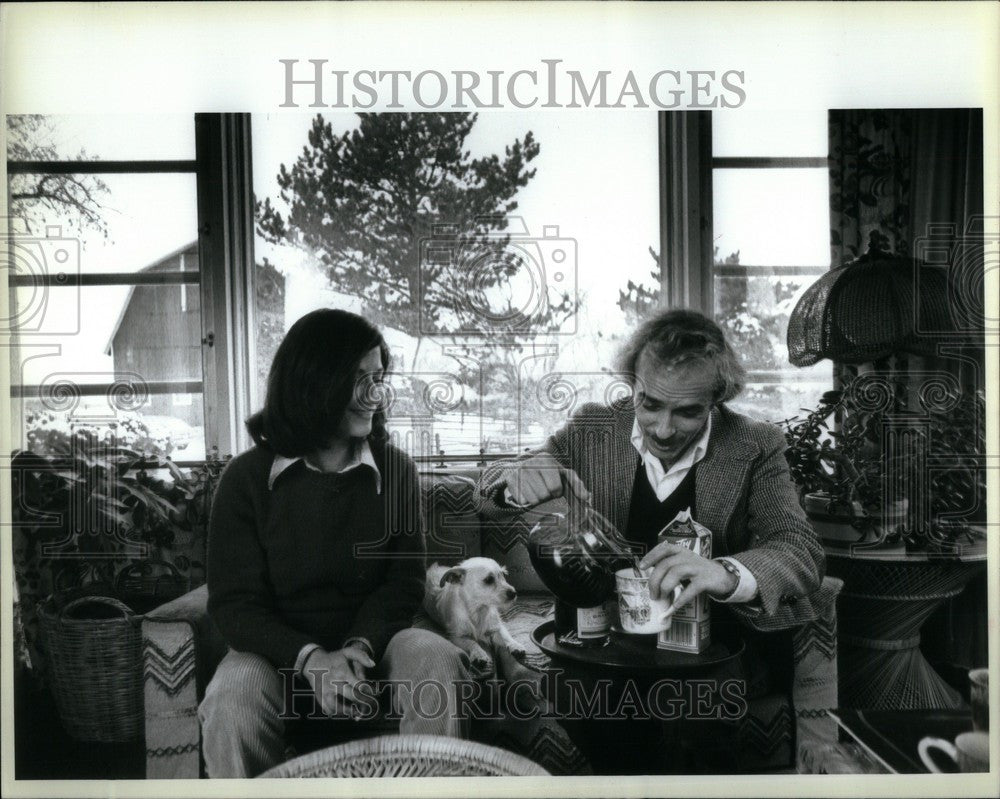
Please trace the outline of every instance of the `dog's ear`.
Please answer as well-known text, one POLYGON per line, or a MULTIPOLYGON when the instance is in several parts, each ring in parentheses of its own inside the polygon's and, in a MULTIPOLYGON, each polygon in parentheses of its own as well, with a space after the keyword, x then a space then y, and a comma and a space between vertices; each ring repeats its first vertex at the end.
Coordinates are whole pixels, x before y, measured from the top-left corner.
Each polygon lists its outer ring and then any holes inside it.
POLYGON ((454 567, 447 570, 442 576, 440 580, 439 586, 443 588, 447 582, 458 584, 462 583, 466 572, 464 568, 458 567, 454 567))

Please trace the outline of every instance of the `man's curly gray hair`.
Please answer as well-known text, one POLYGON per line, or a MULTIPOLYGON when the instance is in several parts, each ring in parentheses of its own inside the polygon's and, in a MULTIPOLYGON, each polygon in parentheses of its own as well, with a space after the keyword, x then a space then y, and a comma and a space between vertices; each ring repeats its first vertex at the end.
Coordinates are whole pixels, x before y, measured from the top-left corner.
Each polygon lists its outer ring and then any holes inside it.
POLYGON ((632 334, 620 354, 618 362, 619 371, 629 375, 634 382, 637 363, 641 354, 648 347, 651 355, 667 367, 694 361, 708 362, 715 370, 717 379, 714 401, 718 403, 729 401, 738 395, 745 386, 746 373, 719 325, 698 311, 687 309, 672 309, 658 312, 643 322, 632 334))

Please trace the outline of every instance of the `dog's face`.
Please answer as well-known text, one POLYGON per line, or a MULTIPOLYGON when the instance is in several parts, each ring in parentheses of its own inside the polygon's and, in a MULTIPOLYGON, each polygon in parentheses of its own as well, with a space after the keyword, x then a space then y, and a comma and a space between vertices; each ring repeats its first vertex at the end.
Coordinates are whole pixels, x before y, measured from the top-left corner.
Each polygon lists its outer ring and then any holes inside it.
POLYGON ((442 588, 450 584, 461 590, 469 606, 474 607, 492 606, 503 607, 510 604, 516 597, 516 591, 506 580, 506 569, 490 558, 475 557, 464 561, 457 566, 449 569, 442 575, 440 582, 442 588))

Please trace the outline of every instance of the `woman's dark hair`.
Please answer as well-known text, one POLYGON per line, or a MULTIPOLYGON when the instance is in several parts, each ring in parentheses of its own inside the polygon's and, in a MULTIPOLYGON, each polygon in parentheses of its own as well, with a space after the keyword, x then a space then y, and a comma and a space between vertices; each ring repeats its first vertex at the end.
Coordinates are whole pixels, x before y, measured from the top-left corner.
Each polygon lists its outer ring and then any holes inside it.
POLYGON ((629 339, 619 357, 619 370, 634 377, 637 363, 642 352, 649 346, 651 355, 667 367, 694 361, 706 362, 714 368, 716 376, 715 401, 720 403, 733 399, 742 391, 746 378, 745 371, 719 325, 698 311, 687 309, 671 309, 657 313, 642 323, 629 339))
MULTIPOLYGON (((303 456, 328 444, 336 435, 345 411, 353 396, 358 366, 366 354, 376 346, 380 349, 383 370, 389 367, 389 350, 381 332, 364 318, 343 310, 322 309, 308 313, 293 324, 279 346, 270 369, 264 408, 247 420, 247 427, 255 443, 287 457, 303 456)), ((386 438, 384 409, 378 409, 374 415, 371 440, 381 442, 386 438)))

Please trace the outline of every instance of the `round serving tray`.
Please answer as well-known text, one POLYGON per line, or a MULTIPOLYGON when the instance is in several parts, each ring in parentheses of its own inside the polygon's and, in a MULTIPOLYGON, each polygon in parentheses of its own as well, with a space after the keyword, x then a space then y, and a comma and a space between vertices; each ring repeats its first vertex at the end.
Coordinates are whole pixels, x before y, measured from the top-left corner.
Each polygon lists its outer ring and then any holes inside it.
POLYGON ((709 647, 699 654, 656 649, 656 635, 634 635, 613 631, 609 643, 602 647, 582 648, 563 646, 556 639, 554 620, 548 620, 537 627, 531 634, 532 639, 539 648, 555 660, 568 661, 591 667, 630 673, 662 673, 701 671, 723 665, 738 658, 744 652, 745 642, 734 632, 722 627, 718 635, 713 629, 713 640, 709 647))

